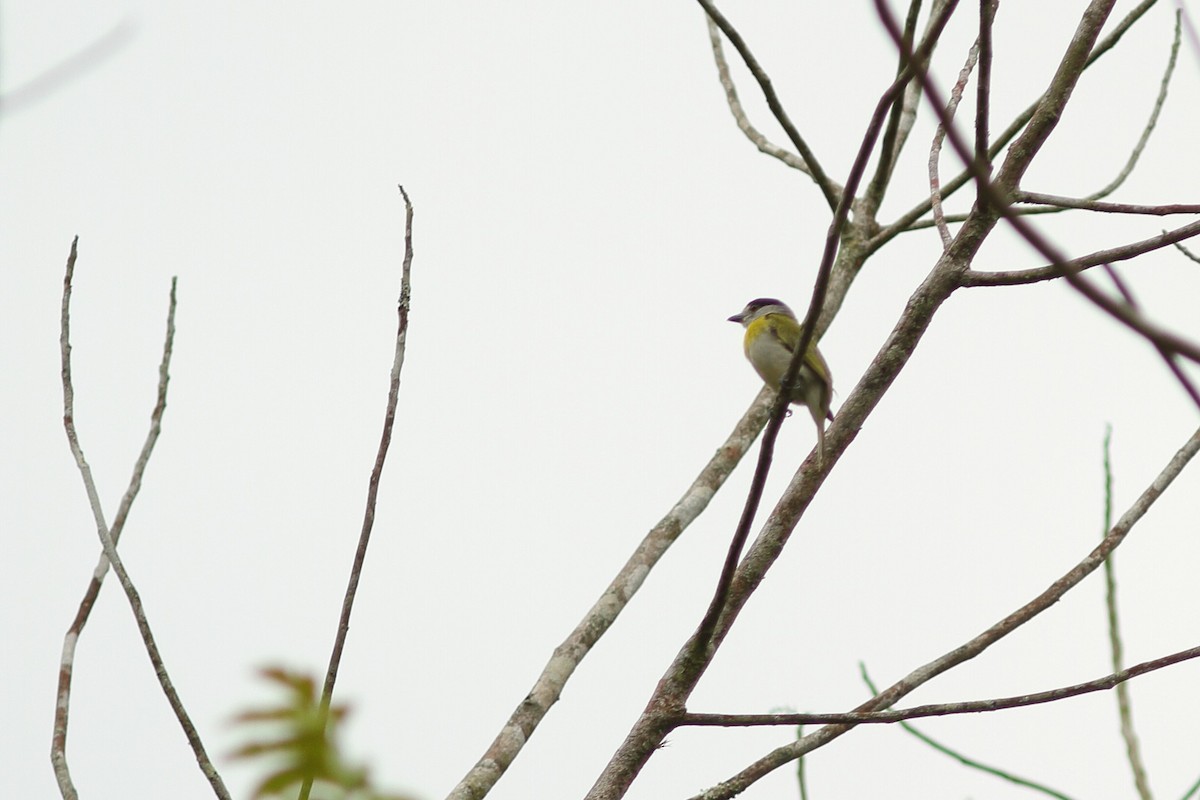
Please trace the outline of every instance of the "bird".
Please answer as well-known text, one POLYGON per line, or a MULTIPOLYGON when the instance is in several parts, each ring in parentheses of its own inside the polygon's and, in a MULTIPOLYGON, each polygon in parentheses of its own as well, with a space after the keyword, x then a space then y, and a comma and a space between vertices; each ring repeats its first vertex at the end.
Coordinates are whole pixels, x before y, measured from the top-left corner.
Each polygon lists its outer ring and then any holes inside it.
MULTIPOLYGON (((739 323, 745 328, 744 341, 745 356, 765 383, 778 392, 801 336, 801 326, 792 310, 782 301, 772 298, 758 298, 749 302, 741 312, 727 319, 739 323)), ((818 464, 823 464, 825 421, 834 419, 830 409, 832 397, 832 378, 830 370, 815 341, 810 342, 798 375, 790 403, 806 405, 817 427, 817 442, 818 464)))

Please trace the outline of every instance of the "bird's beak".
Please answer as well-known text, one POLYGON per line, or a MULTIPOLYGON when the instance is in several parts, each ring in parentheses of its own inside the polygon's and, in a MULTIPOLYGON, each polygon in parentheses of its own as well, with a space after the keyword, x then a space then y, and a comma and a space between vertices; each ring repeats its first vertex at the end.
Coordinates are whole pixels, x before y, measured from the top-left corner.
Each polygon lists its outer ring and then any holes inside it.
POLYGON ((744 313, 740 313, 727 318, 728 322, 729 321, 737 323, 742 323, 744 320, 744 313))

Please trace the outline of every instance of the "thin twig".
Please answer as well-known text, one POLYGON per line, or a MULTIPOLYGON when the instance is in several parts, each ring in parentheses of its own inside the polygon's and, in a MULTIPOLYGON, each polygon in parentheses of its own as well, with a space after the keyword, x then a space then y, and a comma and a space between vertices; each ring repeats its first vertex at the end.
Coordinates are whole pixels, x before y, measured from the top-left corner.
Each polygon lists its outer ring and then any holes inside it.
MULTIPOLYGON (((896 97, 892 105, 887 124, 879 144, 879 158, 876 164, 876 169, 864 192, 862 201, 873 217, 882 202, 901 149, 914 120, 919 101, 919 86, 912 82, 911 77, 904 92, 896 97)), ((910 0, 904 31, 905 39, 912 45, 921 7, 921 0, 910 0)), ((899 58, 895 73, 897 77, 903 73, 906 66, 899 58)), ((931 20, 939 14, 938 1, 931 12, 931 20)))
MULTIPOLYGON (((1078 80, 1095 36, 1110 12, 1115 0, 1093 0, 1084 12, 1080 26, 1061 60, 1042 103, 1019 138, 1014 142, 995 182, 991 182, 981 166, 973 161, 970 148, 942 112, 940 94, 927 73, 919 71, 917 76, 937 113, 947 128, 947 135, 958 154, 968 164, 982 191, 989 197, 986 208, 979 206, 974 213, 986 219, 994 215, 1003 218, 1032 247, 1048 259, 1073 288, 1112 317, 1152 342, 1170 364, 1170 353, 1179 353, 1200 363, 1200 347, 1146 319, 1138 309, 1112 299, 1095 287, 1081 274, 1064 266, 1068 261, 1058 248, 1020 216, 1011 213, 1008 199, 1055 128, 1078 80)), ((904 49, 902 34, 883 0, 875 0, 877 11, 897 46, 904 49)), ((920 63, 918 54, 912 53, 909 60, 915 64, 920 63)))
MULTIPOLYGON (((220 776, 207 754, 202 742, 171 681, 151 630, 140 597, 116 549, 116 542, 105 519, 91 470, 85 458, 74 422, 74 390, 71 370, 70 305, 78 237, 72 243, 65 274, 60 324, 61 375, 63 387, 64 411, 63 422, 70 449, 81 475, 103 549, 104 558, 111 566, 126 596, 157 678, 170 706, 183 730, 200 768, 219 800, 229 800, 230 796, 220 776)), ((69 776, 65 758, 65 745, 70 677, 78 631, 69 631, 64 644, 63 665, 60 669, 60 693, 52 750, 52 759, 64 798, 74 798, 76 793, 69 776), (67 695, 61 693, 65 678, 67 695)), ((159 375, 158 401, 152 419, 151 433, 135 467, 133 480, 122 503, 127 511, 140 486, 142 473, 157 436, 165 401, 174 332, 175 282, 173 278, 169 305, 166 340, 159 375)), ((82 604, 77 620, 86 621, 91 605, 85 596, 86 610, 82 604)), ((103 578, 105 568, 102 560, 92 579, 98 585, 103 578)))
MULTIPOLYGON (((937 228, 945 249, 949 247, 952 239, 943 210, 939 170, 940 155, 946 131, 944 125, 939 123, 936 129, 929 156, 928 163, 931 208, 933 215, 933 222, 937 228)), ((946 116, 953 119, 966 87, 969 77, 977 62, 979 54, 979 41, 977 38, 969 50, 967 58, 952 89, 950 99, 946 109, 946 116)))
MULTIPOLYGON (((1141 800, 1153 800, 1133 723, 1131 702, 1126 684, 1122 682, 1115 687, 1122 736, 1135 785, 1141 800)), ((1104 561, 1104 571, 1106 594, 1106 612, 1113 673, 1123 672, 1123 649, 1118 612, 1114 554, 1104 561)), ((1111 439, 1112 429, 1110 424, 1106 428, 1103 444, 1104 502, 1104 532, 1110 530, 1113 504, 1111 453, 1111 439)))
POLYGON ((1089 198, 1074 198, 1022 191, 1013 192, 1012 199, 1014 203, 1025 203, 1054 206, 1064 209, 1078 209, 1109 213, 1162 216, 1178 214, 1191 214, 1200 213, 1200 204, 1171 204, 1151 205, 1107 202, 1093 200, 1089 198))
MULTIPOLYGON (((950 669, 981 654, 992 645, 1056 604, 1065 594, 1102 565, 1105 559, 1112 553, 1200 450, 1200 428, 1189 438, 1120 518, 1100 544, 1035 598, 970 640, 925 665, 919 667, 872 699, 854 709, 855 714, 880 711, 888 708, 917 688, 950 669)), ((777 748, 729 779, 709 789, 700 796, 706 800, 723 800, 733 797, 770 772, 800 756, 821 747, 852 729, 858 722, 829 723, 796 742, 777 748)), ((1199 647, 1124 671, 1143 668, 1148 671, 1180 661, 1200 656, 1199 647)), ((801 718, 795 717, 789 721, 795 725, 801 718)), ((1096 691, 1111 686, 1097 686, 1096 691)), ((1101 681, 1112 681, 1111 675, 1101 681)))
POLYGON ((640 588, 645 578, 677 539, 704 510, 752 445, 766 422, 775 393, 764 387, 733 430, 676 504, 647 534, 596 602, 572 632, 555 650, 532 689, 516 708, 486 752, 448 796, 446 800, 478 800, 486 795, 523 748, 551 707, 559 698, 568 680, 595 643, 606 633, 640 588))
MULTIPOLYGON (((369 478, 366 505, 358 542, 344 597, 336 635, 323 685, 321 705, 322 714, 328 712, 347 635, 354 602, 373 527, 380 480, 392 437, 400 385, 400 375, 405 355, 411 289, 410 276, 413 253, 412 237, 413 207, 403 186, 398 186, 405 205, 405 252, 402 265, 399 302, 397 307, 398 327, 383 427, 375 461, 369 478)), ((300 800, 308 800, 313 780, 310 775, 301 787, 300 800)))
POLYGON ((727 104, 739 128, 760 152, 778 159, 788 166, 811 176, 811 170, 801 157, 769 141, 766 136, 756 129, 750 121, 741 103, 724 54, 721 30, 710 17, 706 16, 711 48, 718 71, 719 81, 725 92, 727 104))
MULTIPOLYGON (((1166 69, 1160 83, 1160 90, 1149 119, 1141 134, 1139 141, 1118 176, 1105 187, 1083 198, 1074 198, 1020 191, 1014 192, 1011 198, 1012 203, 1035 203, 1049 207, 1037 209, 1012 209, 1009 213, 1022 215, 1056 213, 1070 209, 1081 209, 1114 213, 1147 214, 1162 215, 1178 213, 1196 213, 1197 205, 1182 204, 1153 206, 1098 202, 1101 198, 1110 194, 1124 182, 1132 172, 1154 128, 1166 98, 1167 92, 1175 66, 1180 40, 1179 17, 1177 13, 1175 34, 1166 69)), ((931 209, 934 215, 932 219, 914 221, 904 230, 913 231, 938 225, 938 208, 942 197, 932 198, 931 209)), ((976 158, 982 152, 992 153, 996 148, 981 150, 977 131, 975 148, 976 158)), ((944 218, 950 221, 961 221, 966 215, 955 215, 944 218)), ((969 170, 963 174, 969 176, 969 170)))
MULTIPOLYGON (((844 713, 717 714, 713 713, 686 713, 681 715, 678 722, 679 727, 766 727, 800 725, 834 725, 893 724, 912 719, 988 713, 1040 705, 1118 688, 1134 678, 1200 657, 1200 645, 1119 670, 1094 680, 1029 694, 982 700, 920 705, 908 708, 844 713)), ((877 698, 881 693, 873 689, 877 698)))
MULTIPOLYGON (((932 222, 919 223, 920 218, 931 211, 931 200, 927 198, 891 223, 880 229, 870 240, 869 251, 873 252, 901 233, 931 226, 932 222)), ((1092 51, 1084 67, 1084 71, 1113 48, 1130 28, 1155 4, 1158 0, 1144 0, 1132 9, 1092 51)), ((991 144, 988 150, 988 158, 995 158, 1000 152, 1027 124, 1044 98, 1038 98, 1019 114, 991 144)), ((942 196, 944 200, 971 180, 972 172, 966 168, 954 178, 942 185, 942 196)), ((955 221, 948 216, 948 221, 955 221)))
POLYGON ((1189 800, 1200 792, 1200 778, 1197 778, 1181 798, 1181 800, 1189 800))
MULTIPOLYGON (((1197 263, 1200 263, 1200 255, 1195 254, 1189 249, 1180 243, 1175 241, 1173 244, 1175 248, 1179 250, 1184 256, 1197 263)), ((1163 234, 1167 234, 1165 230, 1163 234)))
POLYGON ((1161 79, 1158 94, 1147 122, 1125 165, 1109 184, 1084 198, 1088 200, 1099 200, 1109 195, 1123 184, 1134 169, 1156 126, 1158 118, 1164 105, 1176 63, 1181 40, 1181 12, 1177 10, 1172 44, 1166 69, 1161 79))
MULTIPOLYGON (((1106 213, 1114 213, 1136 215, 1165 216, 1179 214, 1200 213, 1200 204, 1169 204, 1153 205, 1091 201, 1082 199, 1021 191, 1013 192, 1012 200, 1014 204, 1020 203, 1039 204, 1035 206, 1010 207, 1007 212, 1013 216, 1032 216, 1058 213, 1071 209, 1078 209, 1106 213)), ((937 226, 939 220, 935 217, 914 222, 907 230, 914 231, 937 226)), ((942 216, 942 221, 949 223, 959 223, 967 220, 968 214, 952 214, 942 216)))
MULTIPOLYGON (((800 800, 808 800, 808 794, 806 774, 806 760, 803 756, 797 759, 797 778, 800 800)), ((804 729, 803 725, 797 725, 796 738, 799 739, 803 737, 804 733, 804 729)))
MULTIPOLYGON (((76 798, 77 794, 70 777, 65 751, 75 654, 78 641, 94 607, 109 568, 109 561, 102 553, 80 603, 75 616, 64 637, 59 673, 51 754, 52 763, 64 798, 76 798)), ((151 414, 150 427, 110 530, 114 545, 118 544, 133 503, 140 491, 145 470, 161 431, 161 421, 166 405, 170 361, 173 349, 176 280, 172 279, 166 334, 162 358, 160 363, 156 402, 151 414)), ((73 271, 73 264, 77 254, 77 237, 72 245, 68 268, 73 271)))
POLYGON ((1126 260, 1185 240, 1200 234, 1200 220, 1150 238, 1064 261, 1059 265, 1048 265, 1027 269, 1007 271, 990 271, 968 270, 962 275, 962 285, 966 287, 1022 285, 1060 278, 1062 270, 1077 272, 1104 264, 1126 260))
MULTIPOLYGON (((963 765, 994 776, 1019 786, 1023 786, 1061 800, 1072 800, 1069 796, 1038 782, 1018 776, 1008 771, 988 765, 967 756, 934 739, 907 722, 899 722, 900 727, 908 733, 937 751, 957 761, 963 765)), ((877 694, 878 690, 867 672, 866 665, 860 661, 860 674, 872 694, 877 694)))
POLYGON ((842 190, 833 183, 820 165, 811 149, 804 140, 783 107, 774 89, 770 78, 751 52, 740 34, 710 0, 698 0, 708 16, 721 30, 738 51, 744 62, 758 82, 770 109, 807 166, 814 181, 818 186, 831 209, 836 209, 842 190))

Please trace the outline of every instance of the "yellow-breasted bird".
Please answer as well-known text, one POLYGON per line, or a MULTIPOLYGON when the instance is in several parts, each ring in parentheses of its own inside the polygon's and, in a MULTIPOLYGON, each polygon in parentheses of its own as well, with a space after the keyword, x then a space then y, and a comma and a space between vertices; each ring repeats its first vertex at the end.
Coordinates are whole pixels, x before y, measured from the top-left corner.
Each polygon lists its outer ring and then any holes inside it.
MULTIPOLYGON (((801 326, 792 310, 784 302, 771 298, 759 298, 749 302, 741 312, 727 319, 743 325, 745 329, 744 342, 745 355, 764 382, 778 392, 801 336, 801 326)), ((813 340, 809 345, 804 357, 790 402, 807 406, 817 427, 819 463, 823 461, 825 419, 831 420, 832 378, 828 365, 813 340)))

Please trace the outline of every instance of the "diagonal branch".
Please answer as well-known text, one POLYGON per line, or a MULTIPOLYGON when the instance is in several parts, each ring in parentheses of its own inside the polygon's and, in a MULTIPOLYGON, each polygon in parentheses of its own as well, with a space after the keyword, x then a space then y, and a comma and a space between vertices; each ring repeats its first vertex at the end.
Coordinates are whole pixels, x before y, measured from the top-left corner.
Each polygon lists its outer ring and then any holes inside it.
POLYGON ((807 164, 801 157, 773 143, 751 123, 741 103, 724 54, 720 29, 710 17, 706 17, 711 47, 718 72, 719 81, 724 89, 727 103, 738 127, 760 152, 778 159, 788 166, 798 170, 811 177, 812 173, 807 164))
POLYGON ((1085 200, 1099 200, 1109 195, 1123 184, 1134 169, 1148 141, 1156 126, 1158 118, 1164 105, 1175 67, 1181 40, 1181 11, 1177 9, 1173 40, 1166 68, 1161 80, 1158 94, 1147 122, 1125 165, 1108 185, 1087 196, 1085 200))
MULTIPOLYGON (((1113 527, 1105 538, 1085 557, 1035 598, 967 642, 918 668, 890 687, 855 709, 855 713, 873 712, 888 708, 920 686, 952 668, 979 655, 992 645, 1052 606, 1087 576, 1100 567, 1200 450, 1200 430, 1196 430, 1113 527)), ((829 724, 796 741, 772 751, 731 778, 707 790, 702 796, 706 800, 725 800, 733 797, 764 776, 795 759, 830 742, 853 728, 852 723, 829 724)))
POLYGON ((774 89, 770 78, 754 56, 739 33, 710 0, 698 0, 711 21, 717 25, 738 51, 758 83, 772 112, 807 166, 813 179, 817 184, 831 210, 836 209, 842 190, 833 183, 820 165, 811 149, 804 140, 786 112, 774 89))
MULTIPOLYGON (((863 203, 873 217, 882 202, 901 151, 915 121, 920 99, 920 86, 910 78, 904 92, 893 101, 887 125, 880 142, 879 155, 875 171, 864 193, 863 203)), ((904 31, 905 40, 912 44, 921 6, 921 0, 910 0, 904 31)), ((946 4, 946 0, 935 0, 930 13, 929 25, 938 19, 946 4)), ((906 65, 901 57, 896 68, 897 78, 906 71, 906 65)))
MULTIPOLYGON (((969 242, 947 253, 910 302, 903 317, 882 351, 840 411, 826 438, 832 445, 821 468, 813 469, 812 456, 802 465, 758 540, 729 580, 730 565, 736 563, 761 491, 756 488, 769 467, 773 436, 777 433, 782 403, 777 399, 764 438, 751 492, 728 553, 726 563, 708 611, 694 634, 686 641, 660 681, 646 707, 587 795, 588 800, 613 800, 624 795, 644 765, 666 736, 746 601, 761 582, 826 475, 903 366, 940 305, 958 285, 957 273, 965 268, 976 242, 969 242)), ((881 96, 862 142, 838 212, 830 228, 825 252, 797 351, 802 353, 813 332, 848 202, 862 176, 894 96, 908 81, 903 75, 881 96)), ((797 364, 793 363, 782 385, 794 379, 797 364)), ((954 9, 952 1, 941 18, 942 25, 954 9)), ((941 27, 931 31, 927 41, 936 41, 941 27)))
MULTIPOLYGON (((1073 800, 1070 797, 1041 783, 1021 777, 1009 771, 989 765, 968 756, 934 739, 907 722, 898 723, 903 730, 935 750, 957 761, 962 765, 1007 781, 1042 793, 1060 800, 1073 800)), ((860 662, 860 674, 872 694, 878 694, 878 689, 868 675, 865 664, 860 662)))
MULTIPOLYGON (((946 129, 944 124, 939 123, 936 129, 928 160, 928 169, 930 185, 930 197, 933 219, 943 243, 943 249, 948 248, 952 240, 943 210, 942 202, 943 198, 938 166, 946 129)), ((945 115, 948 119, 953 119, 965 90, 966 85, 979 57, 979 40, 977 39, 968 52, 968 56, 952 89, 950 99, 947 105, 945 115)))
MULTIPOLYGON (((77 794, 72 782, 66 757, 66 743, 75 654, 78 640, 94 606, 109 568, 109 561, 102 553, 73 620, 64 637, 57 688, 51 754, 51 760, 63 798, 76 798, 77 794)), ((152 411, 150 428, 109 532, 114 544, 118 543, 132 505, 140 490, 145 470, 161 431, 161 420, 165 410, 170 362, 173 350, 175 299, 175 282, 173 278, 170 296, 166 336, 159 372, 156 403, 152 411)), ((68 268, 73 271, 77 242, 77 237, 72 245, 68 268)))
POLYGON ((484 755, 448 796, 446 800, 477 800, 487 794, 511 764, 560 695, 565 685, 591 648, 610 628, 638 590, 649 573, 684 530, 700 515, 746 453, 765 424, 774 393, 764 388, 728 437, 677 503, 648 533, 597 601, 567 638, 558 646, 532 689, 514 711, 484 755))
MULTIPOLYGON (((759 506, 773 457, 774 445, 787 410, 787 399, 798 378, 804 355, 813 339, 821 315, 833 265, 849 214, 851 202, 864 175, 870 155, 880 134, 886 116, 911 79, 911 70, 904 70, 881 96, 863 137, 835 215, 827 231, 825 246, 812 297, 791 362, 781 381, 781 390, 777 395, 765 430, 754 477, 709 608, 688 645, 696 660, 691 668, 697 681, 705 665, 713 653, 707 651, 726 605, 740 557, 759 506)), ((913 63, 924 63, 957 5, 957 0, 942 4, 939 15, 932 20, 913 63)), ((817 470, 824 473, 827 465, 819 464, 817 470)))
MULTIPOLYGON (((821 724, 826 725, 890 724, 912 719, 986 713, 1046 704, 1093 693, 1118 689, 1134 678, 1200 657, 1200 645, 1118 670, 1106 676, 1081 683, 1033 693, 992 699, 921 705, 908 708, 842 713, 719 714, 709 713, 684 713, 679 718, 679 726, 714 727, 761 727, 821 724)), ((880 693, 872 688, 877 697, 880 693)))
MULTIPOLYGON (((929 225, 918 225, 918 220, 932 210, 931 199, 927 198, 874 235, 869 244, 869 251, 874 252, 900 233, 929 225)), ((1158 0, 1143 0, 1125 16, 1094 48, 1084 66, 1085 70, 1113 48, 1130 28, 1155 4, 1158 0)), ((991 144, 988 149, 989 158, 995 158, 1027 124, 1042 101, 1040 97, 1018 115, 991 144)), ((971 169, 965 169, 953 179, 943 184, 942 191, 943 199, 951 195, 972 179, 971 169)))
MULTIPOLYGON (((105 519, 93 477, 80 444, 74 421, 74 390, 71 369, 70 304, 78 241, 77 236, 72 245, 65 272, 60 325, 61 372, 64 403, 64 426, 70 449, 81 475, 103 549, 103 557, 92 579, 97 594, 108 563, 112 567, 129 603, 157 678, 170 706, 182 728, 203 773, 219 800, 229 800, 229 795, 171 681, 151 630, 140 597, 116 549, 116 541, 105 519)), ((63 665, 60 669, 59 697, 52 748, 52 760, 64 799, 69 800, 78 796, 70 778, 65 757, 65 745, 70 682, 75 644, 79 633, 91 609, 91 603, 86 595, 76 619, 64 642, 63 665)), ((158 435, 165 399, 174 332, 175 284, 173 279, 163 359, 159 372, 158 400, 152 418, 151 432, 135 467, 134 477, 121 504, 126 513, 141 484, 141 476, 158 435)))
MULTIPOLYGON (((404 361, 410 303, 410 274, 413 255, 412 238, 413 207, 404 188, 400 185, 399 190, 405 204, 405 253, 402 265, 400 293, 397 309, 398 327, 383 427, 375 461, 369 478, 366 505, 359 539, 345 593, 337 631, 322 689, 321 710, 323 714, 328 712, 347 635, 354 602, 374 523, 379 484, 392 437, 400 384, 400 374, 404 361)), ((308 776, 301 788, 299 800, 306 800, 311 792, 312 777, 308 776)))
MULTIPOLYGON (((927 73, 919 71, 917 77, 947 129, 947 135, 958 154, 968 165, 978 184, 979 189, 987 198, 987 204, 978 204, 970 216, 990 223, 1001 217, 1032 247, 1052 262, 1070 286, 1112 317, 1153 343, 1170 366, 1172 353, 1181 354, 1200 363, 1200 346, 1187 340, 1147 319, 1136 306, 1114 300, 1091 284, 1084 276, 1063 266, 1068 261, 1060 250, 1020 216, 1012 213, 1009 203, 1012 193, 1017 190, 1021 179, 1057 124, 1087 62, 1086 56, 1116 0, 1093 0, 1084 11, 1081 21, 1037 110, 1021 135, 1013 144, 994 182, 989 181, 982 165, 976 163, 966 142, 942 114, 940 94, 927 73)), ((897 46, 905 50, 902 34, 883 0, 875 0, 877 11, 897 46)), ((909 55, 912 63, 920 63, 918 53, 909 55)))
MULTIPOLYGON (((962 285, 966 287, 1022 285, 1059 278, 1064 270, 1070 273, 1076 273, 1089 268, 1132 258, 1188 239, 1200 234, 1200 220, 1150 238, 1064 261, 1057 266, 1052 264, 1034 268, 1008 271, 987 271, 967 270, 962 277, 962 285)), ((1185 347, 1187 343, 1180 341, 1180 348, 1185 347)), ((1170 333, 1163 330, 1163 335, 1170 333)))

